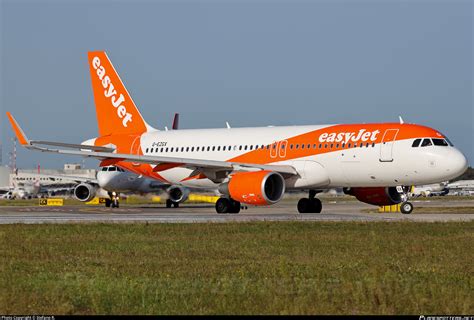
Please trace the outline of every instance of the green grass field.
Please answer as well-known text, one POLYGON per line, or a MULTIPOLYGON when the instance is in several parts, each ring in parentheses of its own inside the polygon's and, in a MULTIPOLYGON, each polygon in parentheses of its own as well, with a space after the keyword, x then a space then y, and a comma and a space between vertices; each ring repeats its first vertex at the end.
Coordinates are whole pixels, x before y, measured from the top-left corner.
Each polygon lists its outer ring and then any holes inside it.
POLYGON ((334 222, 320 223, 283 222, 275 223, 256 222, 251 223, 205 224, 93 224, 61 225, 0 225, 1 275, 0 314, 242 314, 467 314, 474 313, 474 249, 474 222, 458 223, 415 223, 401 222, 379 223, 334 222))

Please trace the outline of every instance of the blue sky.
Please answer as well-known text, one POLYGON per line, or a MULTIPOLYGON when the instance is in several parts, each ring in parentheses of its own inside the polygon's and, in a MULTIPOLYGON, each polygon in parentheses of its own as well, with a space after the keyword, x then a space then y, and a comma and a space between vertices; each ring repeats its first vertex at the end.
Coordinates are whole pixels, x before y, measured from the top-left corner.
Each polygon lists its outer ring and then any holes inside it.
MULTIPOLYGON (((146 120, 155 127, 169 126, 174 112, 181 112, 181 128, 224 127, 227 120, 234 126, 254 126, 397 121, 400 114, 409 122, 431 126, 443 132, 474 162, 473 137, 473 3, 469 1, 336 1, 5 1, 1 2, 1 135, 3 146, 3 163, 7 165, 11 131, 3 113, 8 110, 13 113, 31 138, 77 142, 96 136, 97 128, 86 51, 105 49, 146 120)), ((82 159, 35 152, 19 149, 17 162, 19 167, 61 167, 63 163, 82 159)), ((95 167, 98 162, 87 160, 88 167, 95 167)))

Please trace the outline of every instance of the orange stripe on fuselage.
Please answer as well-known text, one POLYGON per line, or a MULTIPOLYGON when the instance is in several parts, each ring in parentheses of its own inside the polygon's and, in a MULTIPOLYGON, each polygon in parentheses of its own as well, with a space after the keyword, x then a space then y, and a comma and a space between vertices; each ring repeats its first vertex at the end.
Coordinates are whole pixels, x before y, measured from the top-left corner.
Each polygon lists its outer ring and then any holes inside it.
POLYGON ((261 150, 261 144, 259 149, 251 151, 228 160, 230 162, 265 164, 280 161, 296 159, 336 151, 350 149, 354 147, 355 142, 359 147, 361 143, 377 144, 381 143, 386 130, 395 129, 399 130, 395 140, 398 141, 406 139, 429 137, 443 137, 441 133, 428 127, 412 124, 385 123, 381 124, 345 124, 330 126, 278 141, 274 144, 270 145, 270 148, 276 147, 276 157, 271 157, 271 150, 266 147, 261 150), (283 141, 287 141, 286 148, 286 153, 284 157, 280 157, 279 143, 283 141), (336 141, 327 141, 329 136, 334 136, 336 141), (323 142, 319 138, 327 137, 323 142), (342 140, 337 142, 339 136, 342 140), (352 133, 348 142, 347 139, 352 133), (317 147, 313 148, 314 143, 317 147), (344 142, 344 147, 341 146, 344 142), (321 143, 321 148, 318 147, 321 143), (293 149, 290 148, 293 144, 293 149), (295 148, 298 144, 298 149, 295 148), (336 149, 337 144, 339 145, 336 149))

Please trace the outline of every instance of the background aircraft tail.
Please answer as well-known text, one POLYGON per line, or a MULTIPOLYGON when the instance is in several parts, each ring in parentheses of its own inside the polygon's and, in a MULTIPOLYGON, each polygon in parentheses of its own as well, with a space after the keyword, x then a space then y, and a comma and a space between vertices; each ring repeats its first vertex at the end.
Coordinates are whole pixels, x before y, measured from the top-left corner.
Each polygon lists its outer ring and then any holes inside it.
POLYGON ((146 123, 125 87, 107 55, 104 51, 88 52, 88 58, 91 76, 92 86, 96 108, 98 127, 100 136, 116 134, 140 134, 153 129, 146 123))

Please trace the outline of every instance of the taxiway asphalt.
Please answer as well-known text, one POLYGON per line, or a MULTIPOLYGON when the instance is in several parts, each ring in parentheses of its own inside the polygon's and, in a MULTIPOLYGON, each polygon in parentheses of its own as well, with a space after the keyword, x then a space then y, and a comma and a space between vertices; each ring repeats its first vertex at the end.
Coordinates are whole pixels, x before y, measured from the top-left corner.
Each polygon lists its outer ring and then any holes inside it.
POLYGON ((296 209, 296 203, 286 201, 270 207, 251 207, 247 210, 243 210, 238 214, 216 214, 212 204, 184 204, 179 208, 166 208, 162 205, 132 205, 119 208, 107 208, 99 206, 72 206, 50 207, 31 206, 23 207, 0 207, 0 224, 7 224, 22 223, 29 224, 52 223, 177 223, 269 221, 399 221, 403 220, 424 222, 449 221, 474 221, 474 200, 443 202, 445 201, 413 201, 416 209, 412 214, 390 213, 379 213, 367 212, 367 209, 372 209, 376 207, 353 201, 323 201, 323 213, 299 214, 296 209), (453 213, 446 209, 454 207, 473 207, 473 213, 453 213), (417 206, 440 208, 438 213, 416 213, 417 206))

